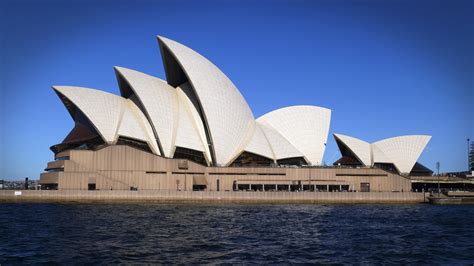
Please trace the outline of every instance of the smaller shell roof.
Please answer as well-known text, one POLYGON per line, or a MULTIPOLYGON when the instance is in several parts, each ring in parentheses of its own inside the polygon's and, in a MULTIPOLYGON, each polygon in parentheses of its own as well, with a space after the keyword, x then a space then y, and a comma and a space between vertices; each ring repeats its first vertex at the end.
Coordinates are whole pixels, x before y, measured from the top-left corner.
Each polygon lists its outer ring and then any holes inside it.
POLYGON ((179 115, 177 133, 175 143, 175 147, 181 147, 203 152, 204 155, 208 163, 212 161, 207 143, 205 134, 204 127, 197 111, 192 103, 181 88, 176 88, 177 96, 179 100, 179 115))
POLYGON ((158 146, 155 138, 153 132, 152 128, 145 116, 141 111, 130 99, 126 99, 123 103, 124 104, 122 113, 122 117, 120 122, 117 134, 119 136, 123 136, 147 142, 148 145, 152 151, 156 154, 160 154, 158 146))
POLYGON ((107 92, 79 87, 67 86, 53 86, 53 89, 68 99, 87 116, 107 144, 108 143, 113 143, 116 139, 117 129, 121 118, 122 104, 122 98, 107 92))
POLYGON ((402 136, 390 138, 375 142, 373 145, 380 149, 387 158, 390 159, 397 168, 401 173, 409 173, 413 167, 426 146, 430 140, 432 136, 424 135, 405 135, 407 136, 402 136))
POLYGON ((356 138, 340 134, 333 134, 336 139, 336 141, 340 141, 355 154, 355 155, 364 165, 369 166, 372 164, 371 161, 371 147, 370 143, 364 141, 356 138))
POLYGON ((116 72, 120 83, 120 79, 124 79, 128 84, 121 84, 121 92, 124 97, 129 97, 134 94, 138 97, 139 103, 143 106, 142 110, 147 116, 162 147, 165 157, 173 157, 176 147, 181 147, 203 152, 208 162, 212 162, 203 124, 203 123, 196 108, 183 90, 189 90, 189 83, 182 84, 175 88, 169 85, 164 81, 156 77, 137 71, 121 67, 115 67, 116 72))
POLYGON ((262 124, 272 127, 276 131, 301 153, 302 153, 309 163, 313 165, 320 165, 324 154, 329 130, 331 114, 331 110, 326 108, 316 106, 304 105, 298 105, 278 109, 268 113, 258 118, 257 121, 262 124))
POLYGON ((400 173, 409 174, 413 167, 431 138, 431 136, 425 135, 407 135, 384 139, 370 144, 364 141, 351 137, 340 134, 333 134, 337 141, 341 141, 367 166, 372 166, 376 163, 392 163, 400 173))
POLYGON ((254 131, 251 137, 249 142, 245 145, 244 151, 245 151, 259 155, 270 159, 275 160, 275 156, 273 152, 269 142, 263 131, 260 124, 259 123, 255 123, 254 131))
POLYGON ((375 145, 371 144, 372 160, 375 163, 393 163, 391 159, 389 159, 379 147, 375 145))
POLYGON ((61 96, 66 98, 62 99, 71 114, 74 112, 73 108, 76 107, 87 117, 96 130, 106 143, 111 144, 116 143, 119 135, 132 138, 146 142, 154 153, 160 155, 159 150, 153 135, 151 127, 147 120, 135 104, 129 100, 113 94, 98 90, 79 87, 65 86, 53 86, 53 89, 61 96), (70 103, 64 102, 67 99, 70 103))
POLYGON ((270 125, 264 124, 257 122, 258 125, 262 130, 264 134, 270 145, 272 151, 274 155, 274 159, 277 160, 289 158, 300 157, 304 157, 304 154, 294 147, 291 143, 272 127, 270 125))
POLYGON ((156 77, 137 71, 121 67, 115 67, 118 79, 124 78, 130 87, 125 88, 126 84, 121 84, 121 92, 124 97, 131 93, 127 90, 132 90, 137 96, 140 102, 143 106, 143 111, 148 118, 159 141, 165 156, 171 157, 174 149, 174 140, 176 135, 176 131, 178 123, 178 100, 176 94, 176 90, 164 81, 156 77))

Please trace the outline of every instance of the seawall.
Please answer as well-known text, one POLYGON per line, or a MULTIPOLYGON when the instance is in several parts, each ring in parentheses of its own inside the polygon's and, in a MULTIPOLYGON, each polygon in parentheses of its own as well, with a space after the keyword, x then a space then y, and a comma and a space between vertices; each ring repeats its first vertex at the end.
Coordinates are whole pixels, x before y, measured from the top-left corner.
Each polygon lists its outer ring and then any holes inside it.
POLYGON ((99 202, 103 203, 112 202, 167 202, 171 201, 176 202, 230 202, 253 203, 342 203, 346 204, 357 203, 422 203, 428 201, 425 197, 424 193, 402 192, 252 192, 200 191, 154 191, 150 190, 132 191, 102 191, 70 190, 48 191, 25 190, 21 191, 7 190, 0 190, 0 202, 99 202))

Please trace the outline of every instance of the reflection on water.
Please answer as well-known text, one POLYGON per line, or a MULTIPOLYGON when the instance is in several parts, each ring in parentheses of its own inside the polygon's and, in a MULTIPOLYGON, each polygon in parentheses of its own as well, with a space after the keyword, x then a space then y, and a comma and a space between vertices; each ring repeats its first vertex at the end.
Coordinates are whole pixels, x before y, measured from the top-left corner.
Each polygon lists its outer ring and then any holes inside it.
POLYGON ((0 263, 82 263, 93 262, 112 263, 149 262, 172 263, 344 263, 420 263, 465 264, 474 262, 474 206, 386 205, 268 205, 136 204, 71 205, 49 204, 2 204, 0 208, 0 263))

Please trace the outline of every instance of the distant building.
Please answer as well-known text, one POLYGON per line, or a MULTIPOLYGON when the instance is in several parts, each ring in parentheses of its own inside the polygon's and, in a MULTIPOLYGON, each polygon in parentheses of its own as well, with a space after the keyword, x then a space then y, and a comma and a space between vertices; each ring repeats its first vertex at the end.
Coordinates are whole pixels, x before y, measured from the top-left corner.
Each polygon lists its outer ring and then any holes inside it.
POLYGON ((432 175, 431 171, 416 162, 431 137, 424 135, 404 136, 380 141, 372 144, 350 137, 338 134, 334 135, 343 156, 333 167, 321 166, 330 125, 331 109, 307 105, 285 107, 255 118, 250 107, 232 81, 206 58, 180 43, 159 36, 158 41, 166 74, 166 81, 131 69, 114 67, 120 89, 120 96, 93 89, 62 86, 53 86, 54 90, 66 107, 75 123, 74 127, 62 142, 51 147, 55 155, 55 161, 49 163, 39 182, 47 189, 120 189, 201 190, 308 190, 407 191, 411 190, 410 175, 432 175))

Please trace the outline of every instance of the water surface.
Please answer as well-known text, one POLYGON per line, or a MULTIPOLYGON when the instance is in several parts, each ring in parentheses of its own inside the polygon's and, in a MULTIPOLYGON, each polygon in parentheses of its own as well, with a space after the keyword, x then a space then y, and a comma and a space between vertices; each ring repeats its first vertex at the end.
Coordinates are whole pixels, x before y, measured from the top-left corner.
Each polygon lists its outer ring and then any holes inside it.
POLYGON ((474 264, 474 206, 388 205, 307 205, 167 204, 0 204, 0 264, 17 263, 88 263, 92 262, 111 263, 246 263, 399 263, 474 264))

